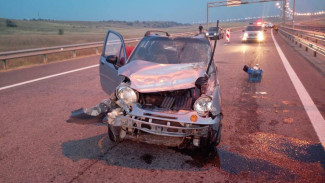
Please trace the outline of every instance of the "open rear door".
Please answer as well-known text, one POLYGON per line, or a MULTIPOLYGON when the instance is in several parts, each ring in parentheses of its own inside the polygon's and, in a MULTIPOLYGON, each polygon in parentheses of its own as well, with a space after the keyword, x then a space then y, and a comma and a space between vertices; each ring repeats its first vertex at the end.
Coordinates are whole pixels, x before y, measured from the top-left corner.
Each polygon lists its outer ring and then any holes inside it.
POLYGON ((114 31, 110 30, 106 33, 106 37, 103 46, 102 53, 100 59, 100 80, 102 88, 108 95, 110 95, 114 92, 115 88, 119 85, 122 79, 122 77, 118 75, 117 69, 122 66, 123 66, 127 59, 126 54, 125 46, 123 38, 120 34, 114 31))

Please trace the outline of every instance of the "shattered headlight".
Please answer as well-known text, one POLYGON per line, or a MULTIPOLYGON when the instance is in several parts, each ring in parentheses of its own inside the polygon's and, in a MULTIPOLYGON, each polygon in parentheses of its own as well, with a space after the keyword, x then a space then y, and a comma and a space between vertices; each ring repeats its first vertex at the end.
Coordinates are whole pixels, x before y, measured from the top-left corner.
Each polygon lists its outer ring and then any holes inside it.
POLYGON ((138 100, 138 95, 134 90, 129 87, 124 85, 121 85, 117 87, 116 91, 116 95, 118 99, 122 100, 125 104, 130 105, 134 102, 137 102, 138 100))
POLYGON ((210 110, 211 112, 212 100, 210 97, 206 96, 203 96, 199 98, 195 101, 194 106, 194 108, 198 114, 198 115, 203 116, 207 115, 210 110))

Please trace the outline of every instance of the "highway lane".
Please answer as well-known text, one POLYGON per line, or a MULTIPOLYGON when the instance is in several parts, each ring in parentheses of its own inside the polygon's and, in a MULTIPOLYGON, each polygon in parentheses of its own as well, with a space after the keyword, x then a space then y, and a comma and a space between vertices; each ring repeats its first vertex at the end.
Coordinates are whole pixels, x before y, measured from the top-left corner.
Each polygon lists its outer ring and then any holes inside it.
POLYGON ((0 72, 0 88, 2 87, 9 86, 15 84, 40 78, 52 75, 77 69, 90 66, 93 65, 98 64, 99 56, 90 56, 92 57, 87 57, 70 60, 66 61, 54 62, 47 64, 40 65, 26 68, 24 69, 12 70, 5 72, 0 72))
MULTIPOLYGON (((183 182, 214 182, 227 180, 233 182, 298 181, 323 182, 325 173, 324 152, 294 88, 280 60, 268 30, 265 44, 252 43, 242 44, 240 40, 241 32, 232 33, 231 42, 228 46, 219 41, 216 57, 219 73, 219 79, 222 89, 223 111, 225 117, 223 123, 223 138, 216 155, 208 156, 201 152, 190 152, 126 141, 117 145, 109 141, 106 134, 106 127, 98 126, 83 126, 65 123, 71 110, 94 105, 107 96, 100 90, 98 68, 93 68, 32 83, 0 91, 1 124, 0 133, 0 182, 101 182, 105 181, 116 182, 168 182, 172 181, 183 182), (259 63, 264 72, 262 83, 247 83, 247 74, 242 71, 243 65, 259 63), (266 92, 267 94, 255 93, 266 92)), ((0 87, 53 74, 91 65, 98 64, 98 57, 91 57, 3 73, 0 73, 0 87), (5 77, 7 82, 2 82, 5 77)), ((323 77, 315 77, 317 73, 314 68, 302 64, 305 60, 289 50, 276 34, 280 45, 290 55, 286 55, 296 71, 300 78, 313 99, 325 101, 321 92, 323 77), (309 84, 316 78, 319 85, 309 84), (310 78, 308 73, 312 73, 311 78, 305 81, 304 78, 310 78)), ((318 106, 322 103, 314 101, 318 106)), ((324 110, 319 108, 323 115, 324 110)))

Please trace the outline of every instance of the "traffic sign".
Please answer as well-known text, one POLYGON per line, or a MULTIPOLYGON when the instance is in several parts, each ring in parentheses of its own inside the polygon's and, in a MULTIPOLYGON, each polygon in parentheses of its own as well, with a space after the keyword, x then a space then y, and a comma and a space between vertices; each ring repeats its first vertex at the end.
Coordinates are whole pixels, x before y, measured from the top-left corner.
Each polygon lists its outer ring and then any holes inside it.
POLYGON ((241 2, 241 0, 227 0, 227 7, 236 6, 240 6, 241 2))

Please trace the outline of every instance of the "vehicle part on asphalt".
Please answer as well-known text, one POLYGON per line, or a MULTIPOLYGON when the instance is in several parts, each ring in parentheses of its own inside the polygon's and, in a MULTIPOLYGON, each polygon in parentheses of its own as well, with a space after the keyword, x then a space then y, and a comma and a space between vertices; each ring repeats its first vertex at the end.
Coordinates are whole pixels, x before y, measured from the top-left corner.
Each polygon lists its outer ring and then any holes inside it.
POLYGON ((76 110, 71 112, 71 116, 70 117, 67 121, 69 123, 85 124, 89 124, 101 122, 102 119, 108 111, 112 108, 111 104, 111 100, 107 99, 105 100, 104 100, 97 105, 91 108, 89 108, 85 110, 82 108, 76 110))

